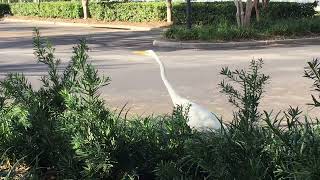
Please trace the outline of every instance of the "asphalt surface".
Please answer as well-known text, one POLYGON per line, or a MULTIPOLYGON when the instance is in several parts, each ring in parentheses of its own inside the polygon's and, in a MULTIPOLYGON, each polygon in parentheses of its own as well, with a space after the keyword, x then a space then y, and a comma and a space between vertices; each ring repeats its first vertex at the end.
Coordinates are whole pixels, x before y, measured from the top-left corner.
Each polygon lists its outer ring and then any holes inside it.
POLYGON ((161 80, 158 66, 153 59, 133 54, 135 50, 153 49, 158 52, 167 69, 168 78, 172 85, 180 95, 206 107, 227 119, 232 116, 232 106, 227 102, 227 98, 219 92, 218 83, 223 79, 219 74, 222 67, 239 68, 247 67, 251 59, 263 58, 264 64, 263 72, 271 76, 270 82, 266 87, 266 92, 261 103, 261 108, 269 111, 274 110, 275 112, 287 109, 289 105, 302 107, 305 112, 312 115, 316 114, 315 110, 305 105, 311 101, 310 92, 312 82, 303 77, 303 73, 306 62, 320 56, 320 45, 298 45, 262 48, 211 50, 207 49, 185 50, 162 48, 153 48, 152 40, 159 37, 161 32, 157 31, 144 32, 138 31, 128 31, 116 29, 67 27, 51 25, 42 25, 26 23, 9 23, 0 21, 0 78, 4 78, 7 73, 14 72, 24 73, 36 89, 40 85, 39 80, 41 76, 46 74, 46 67, 38 63, 34 60, 32 44, 32 28, 38 26, 42 35, 49 38, 55 44, 56 56, 62 60, 62 68, 66 66, 72 54, 72 46, 77 43, 79 39, 86 38, 90 48, 90 62, 97 66, 101 74, 111 77, 112 81, 110 85, 101 89, 101 94, 111 108, 119 109, 127 103, 127 108, 131 114, 145 115, 171 112, 172 108, 171 100, 161 80))

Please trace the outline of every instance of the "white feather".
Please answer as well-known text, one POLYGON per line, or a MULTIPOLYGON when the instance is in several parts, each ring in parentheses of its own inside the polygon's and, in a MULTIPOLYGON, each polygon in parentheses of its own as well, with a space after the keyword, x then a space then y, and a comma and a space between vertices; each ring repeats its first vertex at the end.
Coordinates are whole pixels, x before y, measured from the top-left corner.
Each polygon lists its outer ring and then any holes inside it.
POLYGON ((143 53, 152 57, 157 61, 160 66, 160 72, 162 80, 167 89, 172 101, 174 106, 180 105, 185 109, 189 107, 188 116, 189 120, 187 123, 190 127, 201 131, 210 129, 215 130, 217 130, 221 128, 221 124, 216 115, 204 108, 199 105, 179 96, 174 90, 171 85, 168 81, 166 77, 165 67, 155 52, 151 50, 148 50, 143 53))

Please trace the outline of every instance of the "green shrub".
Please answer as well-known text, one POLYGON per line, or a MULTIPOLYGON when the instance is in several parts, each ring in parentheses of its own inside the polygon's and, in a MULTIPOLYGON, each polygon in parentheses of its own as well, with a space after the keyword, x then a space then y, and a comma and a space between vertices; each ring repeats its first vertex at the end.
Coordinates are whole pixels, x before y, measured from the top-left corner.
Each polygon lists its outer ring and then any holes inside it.
MULTIPOLYGON (((0 177, 9 179, 17 176, 16 170, 19 165, 27 168, 18 178, 37 179, 197 179, 320 179, 320 132, 318 119, 312 119, 307 116, 302 117, 300 109, 290 107, 289 110, 275 114, 262 111, 259 105, 264 93, 264 88, 270 78, 261 72, 263 60, 255 60, 251 61, 249 68, 232 70, 226 67, 221 70, 220 74, 226 78, 220 83, 221 92, 227 95, 228 101, 236 107, 233 119, 220 131, 208 131, 200 132, 190 129, 187 123, 188 119, 187 112, 183 111, 183 107, 176 107, 171 115, 127 118, 126 114, 121 110, 117 112, 110 111, 99 94, 99 88, 109 84, 110 79, 99 75, 93 65, 87 63, 88 55, 88 48, 83 40, 74 48, 70 64, 63 70, 59 68, 60 62, 54 55, 54 49, 50 43, 45 44, 36 30, 34 41, 35 54, 38 62, 48 66, 48 74, 41 79, 41 88, 34 89, 23 74, 8 74, 6 78, 0 81, 0 154, 2 155, 0 163, 0 177), (6 169, 3 165, 8 161, 14 165, 6 169)), ((320 81, 320 62, 316 59, 310 62, 305 70, 305 76, 313 81, 313 93, 310 105, 320 107, 319 93, 320 81)))
MULTIPOLYGON (((102 2, 100 3, 90 3, 89 8, 92 18, 99 20, 112 21, 139 22, 150 22, 165 21, 166 17, 166 6, 164 2, 130 2, 126 3, 116 2, 102 2)), ((14 3, 10 5, 14 15, 25 16, 33 16, 59 18, 79 18, 83 16, 82 13, 81 4, 77 2, 41 2, 39 7, 39 3, 14 3)), ((221 22, 228 22, 235 23, 235 17, 236 9, 233 2, 196 2, 192 4, 192 23, 200 25, 213 24, 217 24, 221 22)), ((312 17, 315 13, 314 8, 314 4, 310 3, 303 4, 299 3, 282 3, 274 2, 270 4, 267 12, 263 12, 262 16, 272 19, 297 18, 312 17)), ((173 19, 176 24, 182 24, 186 23, 186 3, 173 3, 173 19)))
POLYGON ((9 4, 0 4, 0 17, 4 16, 6 14, 10 14, 10 8, 9 4))
POLYGON ((240 28, 233 24, 225 23, 221 23, 210 26, 207 25, 203 26, 195 26, 190 30, 183 26, 172 26, 163 34, 165 38, 169 39, 178 40, 194 40, 217 41, 233 41, 244 40, 257 39, 255 40, 264 39, 271 39, 291 37, 307 36, 311 36, 315 35, 320 34, 320 17, 312 17, 314 18, 300 19, 292 19, 272 21, 270 20, 263 20, 258 23, 253 23, 251 27, 247 28, 240 28))
POLYGON ((280 3, 276 2, 270 2, 267 10, 265 13, 262 8, 262 16, 264 16, 270 19, 275 20, 281 18, 279 19, 296 18, 300 18, 313 17, 316 13, 315 8, 317 5, 316 1, 313 3, 303 3, 283 2, 280 3))
POLYGON ((45 176, 50 170, 54 172, 53 176, 76 179, 99 179, 115 177, 119 179, 133 177, 143 177, 147 179, 154 178, 154 170, 160 161, 177 160, 184 154, 184 142, 191 134, 191 130, 186 123, 187 119, 186 114, 182 112, 182 108, 177 108, 171 116, 166 116, 138 118, 128 120, 119 114, 109 111, 104 102, 99 96, 98 89, 103 86, 108 84, 109 78, 99 77, 97 72, 93 66, 87 63, 87 47, 83 41, 74 48, 74 54, 68 66, 62 73, 58 73, 59 60, 54 57, 54 50, 50 43, 44 44, 37 31, 34 40, 35 54, 39 62, 48 66, 48 75, 41 78, 42 86, 36 91, 22 74, 9 74, 0 84, 0 106, 0 153, 6 152, 11 160, 20 159, 29 166, 42 168, 32 168, 38 176, 45 176))
MULTIPOLYGON (((217 24, 222 21, 233 22, 235 22, 235 18, 236 8, 233 2, 199 2, 195 3, 192 3, 192 13, 191 20, 193 24, 205 25, 206 24, 217 24)), ((173 21, 177 24, 185 24, 186 22, 186 4, 184 3, 178 3, 173 5, 173 21)))
POLYGON ((242 40, 253 39, 257 39, 261 38, 254 29, 242 28, 238 28, 237 26, 231 25, 219 24, 215 26, 196 26, 194 27, 190 30, 184 27, 178 26, 174 26, 170 28, 164 33, 164 37, 168 39, 179 40, 194 40, 215 41, 233 41, 242 40))
MULTIPOLYGON (((86 54, 87 48, 84 41, 74 48, 74 55, 70 63, 61 75, 58 71, 60 61, 54 57, 54 50, 50 43, 45 46, 37 31, 34 40, 35 54, 39 62, 48 66, 48 76, 43 76, 41 80, 42 84, 39 90, 34 90, 23 74, 10 74, 0 83, 1 89, 1 115, 0 122, 3 129, 0 135, 0 149, 3 153, 6 149, 10 148, 11 158, 24 158, 27 165, 41 167, 41 169, 36 169, 37 174, 46 174, 46 171, 52 169, 56 172, 54 176, 58 175, 77 179, 80 175, 78 174, 81 163, 77 161, 75 151, 71 145, 72 136, 66 136, 65 129, 69 128, 63 121, 64 114, 69 112, 68 109, 72 104, 67 104, 72 100, 72 96, 65 97, 65 94, 69 94, 73 93, 78 95, 74 99, 79 96, 84 102, 90 103, 90 107, 95 106, 99 103, 99 99, 95 97, 96 86, 103 86, 109 79, 98 77, 92 65, 86 63, 86 54)), ((108 110, 101 109, 103 112, 108 110)))
POLYGON ((16 3, 10 4, 11 10, 13 15, 22 16, 34 16, 52 18, 81 18, 83 15, 81 3, 71 2, 41 2, 39 7, 39 3, 16 3))
POLYGON ((110 21, 115 21, 136 22, 140 22, 161 21, 165 20, 166 16, 166 7, 164 3, 156 2, 150 3, 152 2, 130 2, 126 3, 112 2, 108 2, 104 3, 91 3, 89 6, 92 18, 101 20, 110 21))

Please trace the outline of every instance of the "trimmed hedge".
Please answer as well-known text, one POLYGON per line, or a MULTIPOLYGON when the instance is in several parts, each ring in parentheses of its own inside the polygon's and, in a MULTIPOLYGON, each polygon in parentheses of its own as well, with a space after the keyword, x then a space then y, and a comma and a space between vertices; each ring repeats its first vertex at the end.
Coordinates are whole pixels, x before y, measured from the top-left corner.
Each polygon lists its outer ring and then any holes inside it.
MULTIPOLYGON (((223 21, 235 22, 236 7, 235 6, 233 2, 200 2, 198 3, 192 3, 192 16, 191 16, 193 25, 194 24, 215 24, 220 22, 223 21)), ((181 3, 179 4, 175 4, 173 10, 174 22, 177 24, 185 24, 186 22, 186 5, 185 3, 181 3)))
MULTIPOLYGON (((236 22, 235 16, 236 12, 236 8, 233 2, 202 2, 200 3, 192 3, 192 11, 194 12, 192 15, 192 22, 199 25, 214 24, 227 21, 230 22, 236 22)), ((262 10, 261 15, 269 19, 273 19, 273 20, 277 19, 298 18, 313 17, 317 12, 313 9, 318 5, 315 3, 306 3, 284 2, 270 2, 269 4, 268 11, 264 12, 262 10)), ((176 24, 186 24, 186 4, 175 4, 173 10, 174 20, 176 24)), ((252 17, 255 18, 255 12, 253 11, 252 17)))
POLYGON ((40 17, 57 18, 80 18, 84 15, 83 14, 81 3, 71 2, 44 2, 39 4, 37 3, 16 3, 10 4, 11 8, 11 11, 13 15, 24 16, 36 16, 40 17))
POLYGON ((166 7, 165 3, 159 2, 130 2, 126 3, 116 2, 110 2, 106 3, 91 3, 89 8, 92 18, 100 20, 111 21, 117 21, 138 22, 164 21, 166 18, 166 7))
POLYGON ((10 14, 10 6, 7 4, 0 4, 0 17, 2 17, 6 14, 10 14))
MULTIPOLYGON (((89 7, 92 18, 100 20, 111 21, 143 22, 161 21, 165 21, 166 17, 166 6, 164 2, 130 2, 126 3, 112 2, 104 2, 102 3, 90 3, 89 7)), ((45 2, 40 4, 40 12, 38 3, 16 3, 11 5, 11 10, 14 15, 25 16, 30 16, 68 18, 78 18, 82 17, 82 13, 81 4, 78 2, 45 2)), ((233 2, 199 2, 192 4, 192 20, 194 24, 215 24, 222 21, 235 22, 235 15, 236 9, 233 2)), ((301 18, 314 16, 315 12, 314 8, 316 4, 312 3, 300 4, 302 3, 295 3, 271 2, 268 11, 263 13, 262 15, 268 18, 274 19, 293 18, 301 18)), ((175 3, 173 6, 173 19, 176 24, 184 24, 186 21, 186 3, 175 3)))
POLYGON ((271 19, 277 19, 296 18, 300 18, 311 17, 315 15, 316 14, 315 7, 317 7, 317 2, 311 3, 302 3, 284 2, 280 2, 282 3, 276 2, 270 2, 269 7, 267 12, 263 12, 261 13, 271 19))

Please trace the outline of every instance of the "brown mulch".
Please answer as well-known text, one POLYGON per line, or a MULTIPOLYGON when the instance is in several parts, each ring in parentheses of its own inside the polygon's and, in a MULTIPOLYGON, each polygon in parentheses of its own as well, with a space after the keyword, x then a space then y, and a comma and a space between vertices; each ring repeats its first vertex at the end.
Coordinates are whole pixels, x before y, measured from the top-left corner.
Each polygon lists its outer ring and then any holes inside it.
MULTIPOLYGON (((10 160, 5 160, 0 166, 0 172, 5 174, 7 173, 11 173, 11 174, 10 178, 14 180, 19 180, 23 178, 28 172, 30 168, 26 165, 22 163, 23 164, 19 164, 16 166, 8 161, 10 160)), ((0 177, 0 180, 5 179, 5 177, 0 177)))

